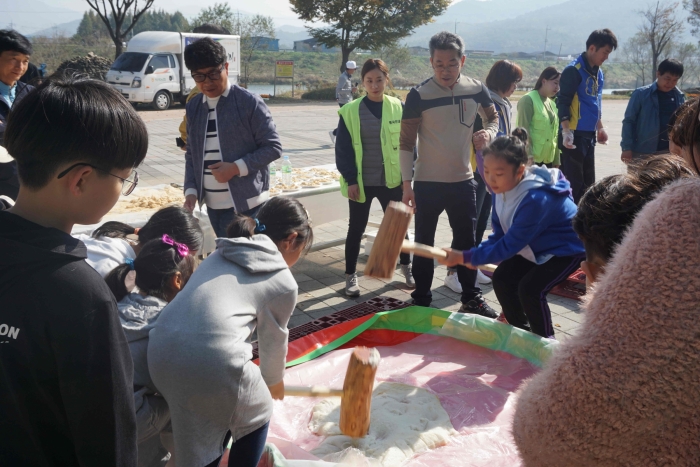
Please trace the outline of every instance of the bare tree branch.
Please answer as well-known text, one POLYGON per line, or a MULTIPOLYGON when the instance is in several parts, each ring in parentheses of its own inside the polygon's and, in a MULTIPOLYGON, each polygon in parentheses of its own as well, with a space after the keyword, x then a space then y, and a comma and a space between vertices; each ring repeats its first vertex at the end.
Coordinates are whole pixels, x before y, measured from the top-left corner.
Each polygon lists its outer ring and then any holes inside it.
POLYGON ((141 9, 137 0, 86 0, 87 4, 94 10, 105 25, 112 40, 115 46, 115 59, 123 52, 125 39, 145 12, 153 5, 154 0, 146 0, 141 9), (129 22, 128 25, 124 30, 125 21, 129 22), (133 15, 129 13, 133 5, 133 15))

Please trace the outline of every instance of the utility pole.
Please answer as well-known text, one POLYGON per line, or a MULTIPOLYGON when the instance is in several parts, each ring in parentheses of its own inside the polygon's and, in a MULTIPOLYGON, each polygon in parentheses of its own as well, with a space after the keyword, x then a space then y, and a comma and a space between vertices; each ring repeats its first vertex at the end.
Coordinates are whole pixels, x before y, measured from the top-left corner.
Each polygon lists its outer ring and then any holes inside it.
POLYGON ((559 52, 557 56, 557 63, 559 60, 560 55, 561 57, 561 51, 563 44, 562 42, 560 45, 560 47, 559 52))
POLYGON ((457 33, 457 26, 458 22, 456 20, 455 22, 455 27, 454 32, 456 36, 457 33))
POLYGON ((547 47, 548 39, 548 31, 552 29, 547 26, 546 29, 545 41, 544 48, 543 57, 543 61, 545 60, 546 56, 547 47))

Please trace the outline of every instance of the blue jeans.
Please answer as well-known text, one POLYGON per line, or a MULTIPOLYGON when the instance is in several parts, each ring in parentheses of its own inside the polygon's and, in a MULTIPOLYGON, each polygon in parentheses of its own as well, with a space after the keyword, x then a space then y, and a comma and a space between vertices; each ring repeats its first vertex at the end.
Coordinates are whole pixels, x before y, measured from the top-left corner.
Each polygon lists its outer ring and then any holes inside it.
MULTIPOLYGON (((226 232, 236 213, 233 208, 223 209, 212 209, 207 206, 207 213, 217 238, 224 238, 228 237, 226 232)), ((255 217, 262 205, 260 205, 250 210, 242 213, 243 214, 250 217, 255 217)))
MULTIPOLYGON (((475 246, 476 210, 476 195, 477 183, 474 179, 453 183, 429 182, 414 181, 414 191, 416 203, 415 226, 415 241, 419 243, 434 246, 435 235, 440 215, 446 211, 453 232, 452 249, 467 250, 475 246)), ((411 295, 416 305, 429 306, 432 300, 431 286, 434 274, 434 264, 432 259, 414 256, 413 265, 413 274, 416 284, 416 289, 411 295)), ((476 271, 459 265, 457 269, 458 278, 463 290, 461 300, 464 304, 481 295, 481 290, 476 284, 476 271)))

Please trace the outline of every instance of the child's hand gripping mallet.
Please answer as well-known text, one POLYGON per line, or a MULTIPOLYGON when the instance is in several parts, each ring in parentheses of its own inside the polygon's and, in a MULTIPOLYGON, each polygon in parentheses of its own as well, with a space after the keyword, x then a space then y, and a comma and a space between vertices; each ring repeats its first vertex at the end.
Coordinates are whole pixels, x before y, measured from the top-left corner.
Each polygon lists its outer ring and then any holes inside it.
MULTIPOLYGON (((402 203, 392 201, 387 208, 380 226, 364 271, 365 275, 373 277, 388 279, 392 278, 400 252, 402 252, 433 259, 443 259, 447 257, 447 252, 442 249, 404 240, 413 214, 412 208, 402 203)), ((479 269, 493 272, 497 266, 488 264, 478 266, 479 269)))
POLYGON ((337 396, 341 397, 340 420, 339 426, 343 434, 355 438, 363 437, 368 433, 370 421, 371 397, 374 385, 375 376, 380 358, 379 352, 375 348, 356 347, 351 355, 342 390, 332 389, 321 387, 303 387, 285 386, 285 396, 321 397, 328 397, 337 396))

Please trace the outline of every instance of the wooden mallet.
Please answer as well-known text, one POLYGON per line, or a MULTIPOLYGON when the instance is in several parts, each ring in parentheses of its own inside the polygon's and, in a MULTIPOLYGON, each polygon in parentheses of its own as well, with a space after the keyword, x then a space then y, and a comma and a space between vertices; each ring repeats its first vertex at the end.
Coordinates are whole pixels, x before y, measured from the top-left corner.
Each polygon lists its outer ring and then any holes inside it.
MULTIPOLYGON (((447 253, 442 249, 404 240, 413 215, 413 209, 401 202, 390 202, 387 208, 379 228, 369 257, 364 270, 365 275, 378 278, 391 279, 396 267, 397 260, 401 252, 408 253, 427 258, 442 259, 447 257, 447 253)), ((496 269, 495 265, 488 264, 478 266, 478 268, 492 272, 496 269)))
POLYGON ((341 397, 340 419, 339 426, 343 434, 355 438, 364 437, 368 432, 370 424, 371 397, 374 386, 375 376, 380 359, 379 353, 375 348, 355 347, 350 358, 342 391, 323 387, 305 387, 285 386, 285 396, 322 397, 328 397, 337 396, 341 397))

